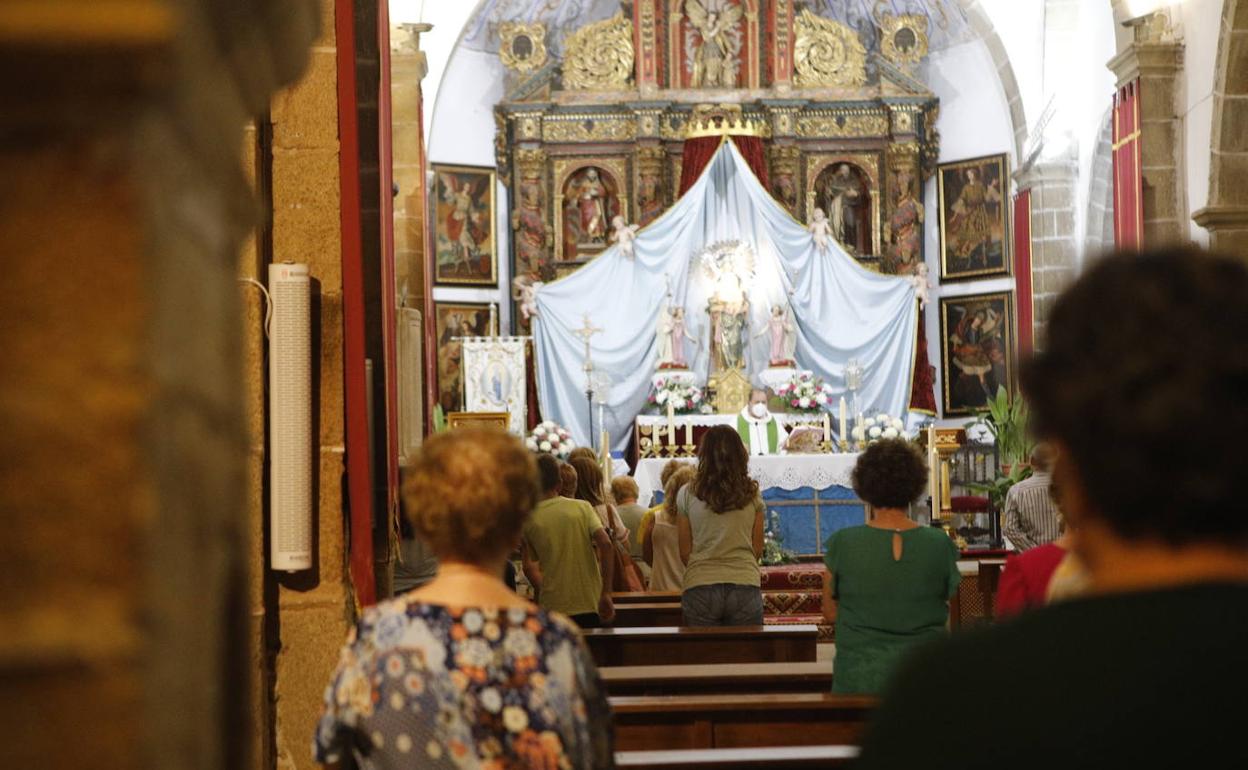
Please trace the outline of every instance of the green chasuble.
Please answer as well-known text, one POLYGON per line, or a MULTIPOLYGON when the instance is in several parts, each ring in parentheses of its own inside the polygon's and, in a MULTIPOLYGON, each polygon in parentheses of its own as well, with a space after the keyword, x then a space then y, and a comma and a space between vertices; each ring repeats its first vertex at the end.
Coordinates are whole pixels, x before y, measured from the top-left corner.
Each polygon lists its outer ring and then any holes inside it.
MULTIPOLYGON (((767 422, 767 428, 768 454, 774 454, 778 451, 779 439, 779 433, 777 421, 773 418, 767 422)), ((738 432, 747 449, 752 451, 751 442, 751 434, 749 421, 742 415, 738 415, 737 424, 738 432)))

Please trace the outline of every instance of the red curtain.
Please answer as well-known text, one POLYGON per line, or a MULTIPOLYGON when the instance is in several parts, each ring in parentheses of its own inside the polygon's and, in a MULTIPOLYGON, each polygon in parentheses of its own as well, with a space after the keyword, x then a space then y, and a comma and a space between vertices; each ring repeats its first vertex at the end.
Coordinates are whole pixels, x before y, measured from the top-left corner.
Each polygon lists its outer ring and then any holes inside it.
POLYGON ((1031 219, 1031 189, 1021 191, 1014 196, 1013 205, 1014 269, 1018 302, 1018 338, 1020 355, 1029 353, 1033 346, 1033 305, 1031 219))
POLYGON ((936 414, 936 405, 934 387, 934 370, 930 363, 928 352, 924 309, 920 309, 917 333, 916 350, 910 402, 910 409, 936 414))
POLYGON ((1140 111, 1139 107, 1140 91, 1140 82, 1138 78, 1118 89, 1114 98, 1113 121, 1113 182, 1114 204, 1113 221, 1116 246, 1121 249, 1142 249, 1142 179, 1140 159, 1140 111))
MULTIPOLYGON (((718 149, 722 140, 720 136, 688 138, 683 145, 681 178, 679 194, 683 195, 697 180, 718 149)), ((755 136, 732 136, 731 138, 746 161, 766 190, 768 182, 765 149, 762 138, 755 136)))

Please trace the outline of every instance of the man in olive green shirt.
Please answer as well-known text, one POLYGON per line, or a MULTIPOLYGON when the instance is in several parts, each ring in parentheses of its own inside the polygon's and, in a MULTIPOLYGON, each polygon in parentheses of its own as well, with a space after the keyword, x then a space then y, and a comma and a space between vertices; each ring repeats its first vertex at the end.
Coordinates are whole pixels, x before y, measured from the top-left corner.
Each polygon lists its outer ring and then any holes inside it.
POLYGON ((558 461, 548 453, 538 456, 538 468, 543 491, 542 497, 523 529, 523 566, 525 574, 538 593, 538 605, 567 615, 582 628, 596 627, 614 620, 614 609, 610 596, 614 566, 611 541, 594 510, 587 502, 559 496, 560 478, 558 461))

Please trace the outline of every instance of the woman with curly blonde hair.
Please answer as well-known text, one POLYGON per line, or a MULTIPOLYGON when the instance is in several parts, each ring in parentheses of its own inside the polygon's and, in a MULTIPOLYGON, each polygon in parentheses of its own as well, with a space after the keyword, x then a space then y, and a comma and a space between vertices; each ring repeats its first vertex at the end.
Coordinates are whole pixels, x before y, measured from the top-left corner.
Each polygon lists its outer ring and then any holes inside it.
POLYGON ((685 626, 720 626, 763 625, 763 610, 758 559, 763 550, 764 512, 757 482, 748 476, 748 454, 737 431, 722 425, 711 428, 704 436, 698 450, 699 465, 695 479, 679 490, 676 497, 680 556, 686 567, 683 579, 682 600, 683 621, 685 626))

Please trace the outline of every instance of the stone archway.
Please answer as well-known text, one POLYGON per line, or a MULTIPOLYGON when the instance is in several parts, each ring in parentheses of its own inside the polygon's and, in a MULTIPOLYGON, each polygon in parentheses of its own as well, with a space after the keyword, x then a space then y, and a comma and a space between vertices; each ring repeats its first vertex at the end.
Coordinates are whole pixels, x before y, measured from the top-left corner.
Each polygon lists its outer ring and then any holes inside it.
POLYGON ((981 5, 979 0, 958 0, 958 4, 966 14, 971 27, 987 47, 997 71, 997 75, 1007 101, 1014 140, 1015 158, 1021 162, 1023 155, 1023 149, 1028 137, 1028 126, 1022 97, 1008 53, 991 20, 981 5))
POLYGON ((1248 234, 1248 134, 1242 130, 1248 119, 1248 0, 1224 0, 1221 28, 1216 62, 1212 132, 1209 198, 1207 206, 1193 215, 1195 222, 1210 231, 1212 246, 1240 243, 1248 234))
POLYGON ((1114 247, 1113 218, 1113 201, 1112 110, 1106 111, 1093 153, 1089 196, 1085 219, 1084 254, 1092 258, 1114 247))

